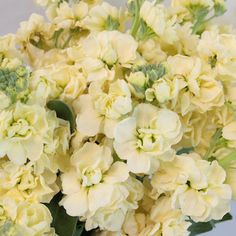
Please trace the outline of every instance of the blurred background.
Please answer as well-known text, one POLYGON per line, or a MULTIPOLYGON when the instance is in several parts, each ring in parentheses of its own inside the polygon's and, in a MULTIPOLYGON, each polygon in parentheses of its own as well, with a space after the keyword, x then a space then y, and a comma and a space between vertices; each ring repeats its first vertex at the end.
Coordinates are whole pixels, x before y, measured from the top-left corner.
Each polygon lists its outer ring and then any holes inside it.
MULTIPOLYGON (((15 33, 21 21, 27 20, 32 13, 36 13, 43 14, 43 10, 35 4, 34 0, 0 0, 0 7, 1 11, 0 20, 0 36, 9 33, 15 33)), ((202 234, 202 236, 223 236, 221 235, 230 236, 236 236, 236 203, 232 203, 232 214, 235 218, 231 221, 227 222, 217 225, 217 227, 215 230, 205 234, 202 234)), ((228 12, 222 17, 217 21, 231 24, 236 25, 236 0, 227 0, 227 4, 228 12)), ((106 0, 114 5, 121 6, 125 6, 126 0, 106 0)), ((164 1, 168 4, 169 0, 164 1)))

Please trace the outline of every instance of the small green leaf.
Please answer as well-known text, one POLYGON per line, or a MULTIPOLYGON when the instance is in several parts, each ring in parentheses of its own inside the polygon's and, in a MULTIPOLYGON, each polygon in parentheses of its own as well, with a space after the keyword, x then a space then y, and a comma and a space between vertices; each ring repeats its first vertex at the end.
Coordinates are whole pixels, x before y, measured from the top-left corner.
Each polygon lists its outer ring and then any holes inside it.
POLYGON ((203 222, 198 223, 194 223, 188 228, 188 232, 189 231, 191 232, 190 236, 194 236, 199 234, 211 231, 213 228, 212 224, 211 223, 211 222, 203 222))
POLYGON ((219 223, 231 220, 233 219, 232 215, 229 213, 228 213, 225 215, 224 216, 221 220, 214 220, 214 223, 219 223))
POLYGON ((208 232, 212 230, 215 226, 215 224, 216 224, 231 220, 233 219, 232 215, 229 213, 228 213, 220 220, 214 220, 207 222, 200 222, 196 223, 191 220, 190 220, 192 224, 188 229, 188 230, 190 233, 191 231, 190 236, 194 236, 199 234, 208 232))
POLYGON ((65 103, 59 100, 52 100, 47 103, 47 107, 51 110, 54 110, 56 112, 57 116, 58 117, 64 120, 65 120, 69 121, 70 125, 71 133, 73 133, 76 127, 75 116, 73 112, 69 106, 65 103))
POLYGON ((59 206, 59 203, 62 197, 62 193, 58 193, 52 200, 49 204, 46 204, 46 205, 49 209, 53 218, 52 227, 54 227, 56 232, 59 236, 79 236, 82 234, 75 234, 78 232, 77 229, 78 217, 72 217, 68 215, 67 214, 65 210, 62 206, 59 206))

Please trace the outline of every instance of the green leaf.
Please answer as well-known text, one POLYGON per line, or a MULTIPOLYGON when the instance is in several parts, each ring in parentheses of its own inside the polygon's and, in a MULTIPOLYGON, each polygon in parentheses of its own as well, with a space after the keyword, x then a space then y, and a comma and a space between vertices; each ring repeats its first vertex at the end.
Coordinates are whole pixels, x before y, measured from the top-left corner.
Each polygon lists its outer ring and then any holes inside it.
POLYGON ((76 127, 75 116, 71 108, 65 103, 59 100, 52 100, 47 103, 47 107, 51 110, 54 110, 56 112, 57 116, 58 117, 64 120, 65 120, 69 121, 70 125, 71 133, 73 133, 76 127))
POLYGON ((232 215, 229 213, 228 213, 220 220, 216 220, 212 221, 216 224, 217 223, 219 223, 231 220, 233 219, 232 215))
POLYGON ((77 232, 77 229, 78 217, 72 217, 68 215, 67 214, 65 210, 62 206, 59 206, 59 203, 62 197, 62 193, 58 193, 52 200, 49 204, 45 204, 49 209, 53 218, 52 227, 54 227, 56 232, 59 236, 79 236, 81 235, 79 229, 77 232))
POLYGON ((188 231, 192 232, 190 234, 190 236, 194 236, 199 234, 211 231, 213 228, 212 224, 210 223, 212 222, 205 222, 201 223, 193 223, 188 229, 188 231))
POLYGON ((215 224, 221 223, 227 221, 232 220, 233 217, 232 216, 230 213, 228 213, 220 220, 214 220, 207 222, 202 222, 196 223, 192 221, 191 220, 192 225, 188 228, 188 231, 191 231, 190 236, 194 236, 199 234, 208 232, 212 230, 215 226, 215 224))
POLYGON ((194 151, 194 148, 192 147, 185 147, 183 148, 179 150, 178 150, 176 154, 179 155, 187 153, 188 154, 193 151, 194 151))

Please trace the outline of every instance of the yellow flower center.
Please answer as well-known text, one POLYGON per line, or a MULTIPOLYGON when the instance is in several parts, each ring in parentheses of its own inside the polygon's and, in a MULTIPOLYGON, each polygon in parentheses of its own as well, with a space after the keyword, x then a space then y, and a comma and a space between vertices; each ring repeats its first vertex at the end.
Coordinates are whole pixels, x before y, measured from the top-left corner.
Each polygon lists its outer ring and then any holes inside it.
POLYGON ((102 174, 101 170, 97 168, 98 169, 93 169, 89 168, 85 170, 84 170, 82 174, 82 186, 87 187, 89 187, 97 184, 101 182, 102 178, 102 174))

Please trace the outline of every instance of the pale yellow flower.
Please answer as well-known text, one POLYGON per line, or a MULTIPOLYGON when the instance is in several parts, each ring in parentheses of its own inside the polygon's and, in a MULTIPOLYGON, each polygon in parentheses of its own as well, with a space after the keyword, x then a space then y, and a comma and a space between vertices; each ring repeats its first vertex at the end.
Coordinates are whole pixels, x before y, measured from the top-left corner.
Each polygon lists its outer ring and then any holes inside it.
POLYGON ((202 35, 201 39, 198 46, 198 51, 200 55, 205 61, 207 63, 219 74, 218 77, 221 80, 228 80, 232 77, 233 78, 235 78, 235 69, 236 47, 236 35, 234 34, 221 34, 217 31, 216 30, 212 30, 210 31, 205 31, 202 35))
POLYGON ((114 134, 114 129, 117 123, 121 120, 123 116, 129 113, 132 109, 132 105, 131 94, 128 87, 127 83, 123 80, 117 80, 110 84, 107 89, 105 84, 98 82, 94 82, 90 84, 89 90, 89 94, 80 96, 80 97, 74 104, 75 111, 78 113, 76 123, 77 121, 77 130, 84 135, 90 136, 94 136, 99 133, 104 133, 108 138, 113 138, 114 134))
POLYGON ((88 16, 84 19, 82 23, 84 27, 92 31, 96 31, 111 30, 115 30, 119 28, 120 24, 120 17, 119 10, 115 7, 106 2, 103 2, 99 5, 97 5, 93 7, 89 10, 88 16))
POLYGON ((223 86, 221 82, 216 80, 213 74, 205 73, 203 69, 203 63, 200 58, 194 57, 190 57, 179 55, 168 58, 167 63, 170 70, 170 74, 175 78, 185 80, 188 90, 182 92, 179 96, 179 104, 177 104, 177 108, 179 105, 180 112, 184 115, 191 111, 198 110, 203 113, 216 107, 221 107, 224 103, 224 97, 223 86))
POLYGON ((88 5, 84 2, 81 1, 81 2, 73 4, 70 6, 68 2, 63 1, 55 11, 56 11, 55 17, 53 19, 53 23, 55 23, 57 25, 58 29, 65 29, 77 27, 81 26, 81 20, 84 19, 88 12, 88 5))
POLYGON ((11 34, 6 34, 8 35, 2 36, 0 38, 0 65, 1 67, 14 68, 21 65, 22 63, 21 57, 19 52, 16 47, 16 39, 15 35, 11 34))
POLYGON ((32 163, 27 163, 27 165, 21 166, 16 165, 10 161, 0 160, 0 176, 2 180, 0 184, 0 190, 1 196, 5 195, 9 195, 13 190, 20 193, 24 199, 34 201, 46 202, 50 202, 53 196, 57 193, 59 189, 55 182, 56 178, 56 173, 52 178, 53 173, 45 175, 39 175, 34 171, 34 167, 32 163))
POLYGON ((1 196, 0 201, 1 206, 0 209, 0 226, 6 226, 6 235, 13 235, 36 236, 40 236, 44 235, 55 236, 54 232, 51 228, 52 217, 48 208, 44 205, 39 203, 35 203, 29 202, 22 200, 16 198, 16 194, 11 196, 1 196))
POLYGON ((17 208, 17 212, 15 220, 16 224, 20 225, 29 235, 36 236, 40 236, 50 232, 51 231, 51 227, 52 217, 49 210, 45 205, 37 203, 21 202, 17 208))
POLYGON ((175 24, 176 26, 176 21, 175 17, 171 17, 168 13, 164 5, 157 4, 156 5, 154 0, 152 3, 148 1, 144 1, 144 2, 141 7, 140 12, 140 16, 147 24, 156 34, 158 36, 165 42, 170 43, 172 43, 177 40, 176 29, 175 24))
POLYGON ((107 70, 108 70, 106 66, 113 67, 116 63, 120 64, 124 67, 130 67, 130 65, 134 63, 137 58, 137 54, 136 49, 137 51, 138 46, 137 42, 133 38, 133 37, 127 34, 122 33, 118 31, 104 31, 97 34, 91 34, 82 42, 82 46, 84 54, 84 63, 82 60, 83 69, 88 72, 88 80, 91 81, 91 80, 108 79, 105 77, 101 77, 101 73, 104 76, 107 70))
POLYGON ((161 43, 155 38, 150 38, 150 39, 143 41, 139 42, 139 51, 144 59, 148 62, 154 64, 158 64, 162 62, 167 59, 167 54, 161 47, 161 43))
POLYGON ((66 209, 68 214, 74 216, 86 216, 89 212, 93 213, 94 212, 101 207, 103 207, 107 204, 112 200, 113 190, 115 191, 115 183, 124 182, 128 177, 128 172, 125 164, 121 162, 117 162, 112 165, 113 160, 110 149, 106 147, 99 146, 93 143, 86 143, 83 147, 75 152, 72 157, 71 161, 75 169, 62 175, 62 183, 63 193, 67 195, 65 197, 61 203, 66 209), (110 194, 106 195, 106 198, 102 198, 104 195, 97 194, 97 191, 105 191, 110 194), (80 199, 79 200, 81 204, 75 204, 76 199, 80 199), (94 198, 94 194, 98 197, 94 198), (86 189, 89 188, 89 191, 86 189), (101 199, 99 199, 100 195, 101 199))
POLYGON ((47 121, 47 117, 45 109, 40 107, 36 105, 32 106, 25 105, 20 103, 16 103, 15 107, 11 107, 9 110, 5 110, 0 113, 0 123, 1 131, 0 140, 1 152, 0 156, 3 157, 6 155, 8 156, 10 160, 17 164, 24 164, 27 159, 34 160, 39 159, 43 151, 44 140, 43 139, 47 132, 48 126, 47 121))
POLYGON ((135 109, 132 116, 123 120, 116 126, 115 135, 114 147, 117 153, 120 158, 126 160, 130 171, 136 173, 151 173, 157 169, 159 165, 159 160, 170 161, 174 159, 174 151, 171 146, 178 143, 182 137, 182 126, 177 114, 167 109, 159 109, 152 105, 148 104, 139 104, 135 109))
POLYGON ((105 146, 99 146, 93 143, 85 143, 85 145, 74 153, 71 160, 71 164, 75 168, 70 171, 65 173, 61 176, 63 192, 66 196, 62 199, 61 203, 65 208, 68 214, 72 216, 79 216, 86 220, 86 229, 89 230, 99 227, 105 229, 115 231, 120 229, 123 223, 126 213, 128 209, 136 209, 138 206, 136 202, 142 198, 142 184, 134 179, 129 179, 129 174, 126 164, 122 162, 114 162, 109 148, 105 146))
POLYGON ((219 166, 217 160, 211 163, 201 159, 196 153, 191 153, 193 154, 177 156, 172 164, 167 163, 163 163, 163 168, 153 176, 152 183, 153 187, 158 190, 160 194, 170 192, 172 193, 172 207, 176 209, 180 209, 183 215, 192 217, 190 218, 197 222, 206 222, 213 219, 216 220, 222 219, 225 214, 230 211, 230 203, 232 192, 230 186, 224 183, 226 179, 226 174, 223 168, 219 166))

